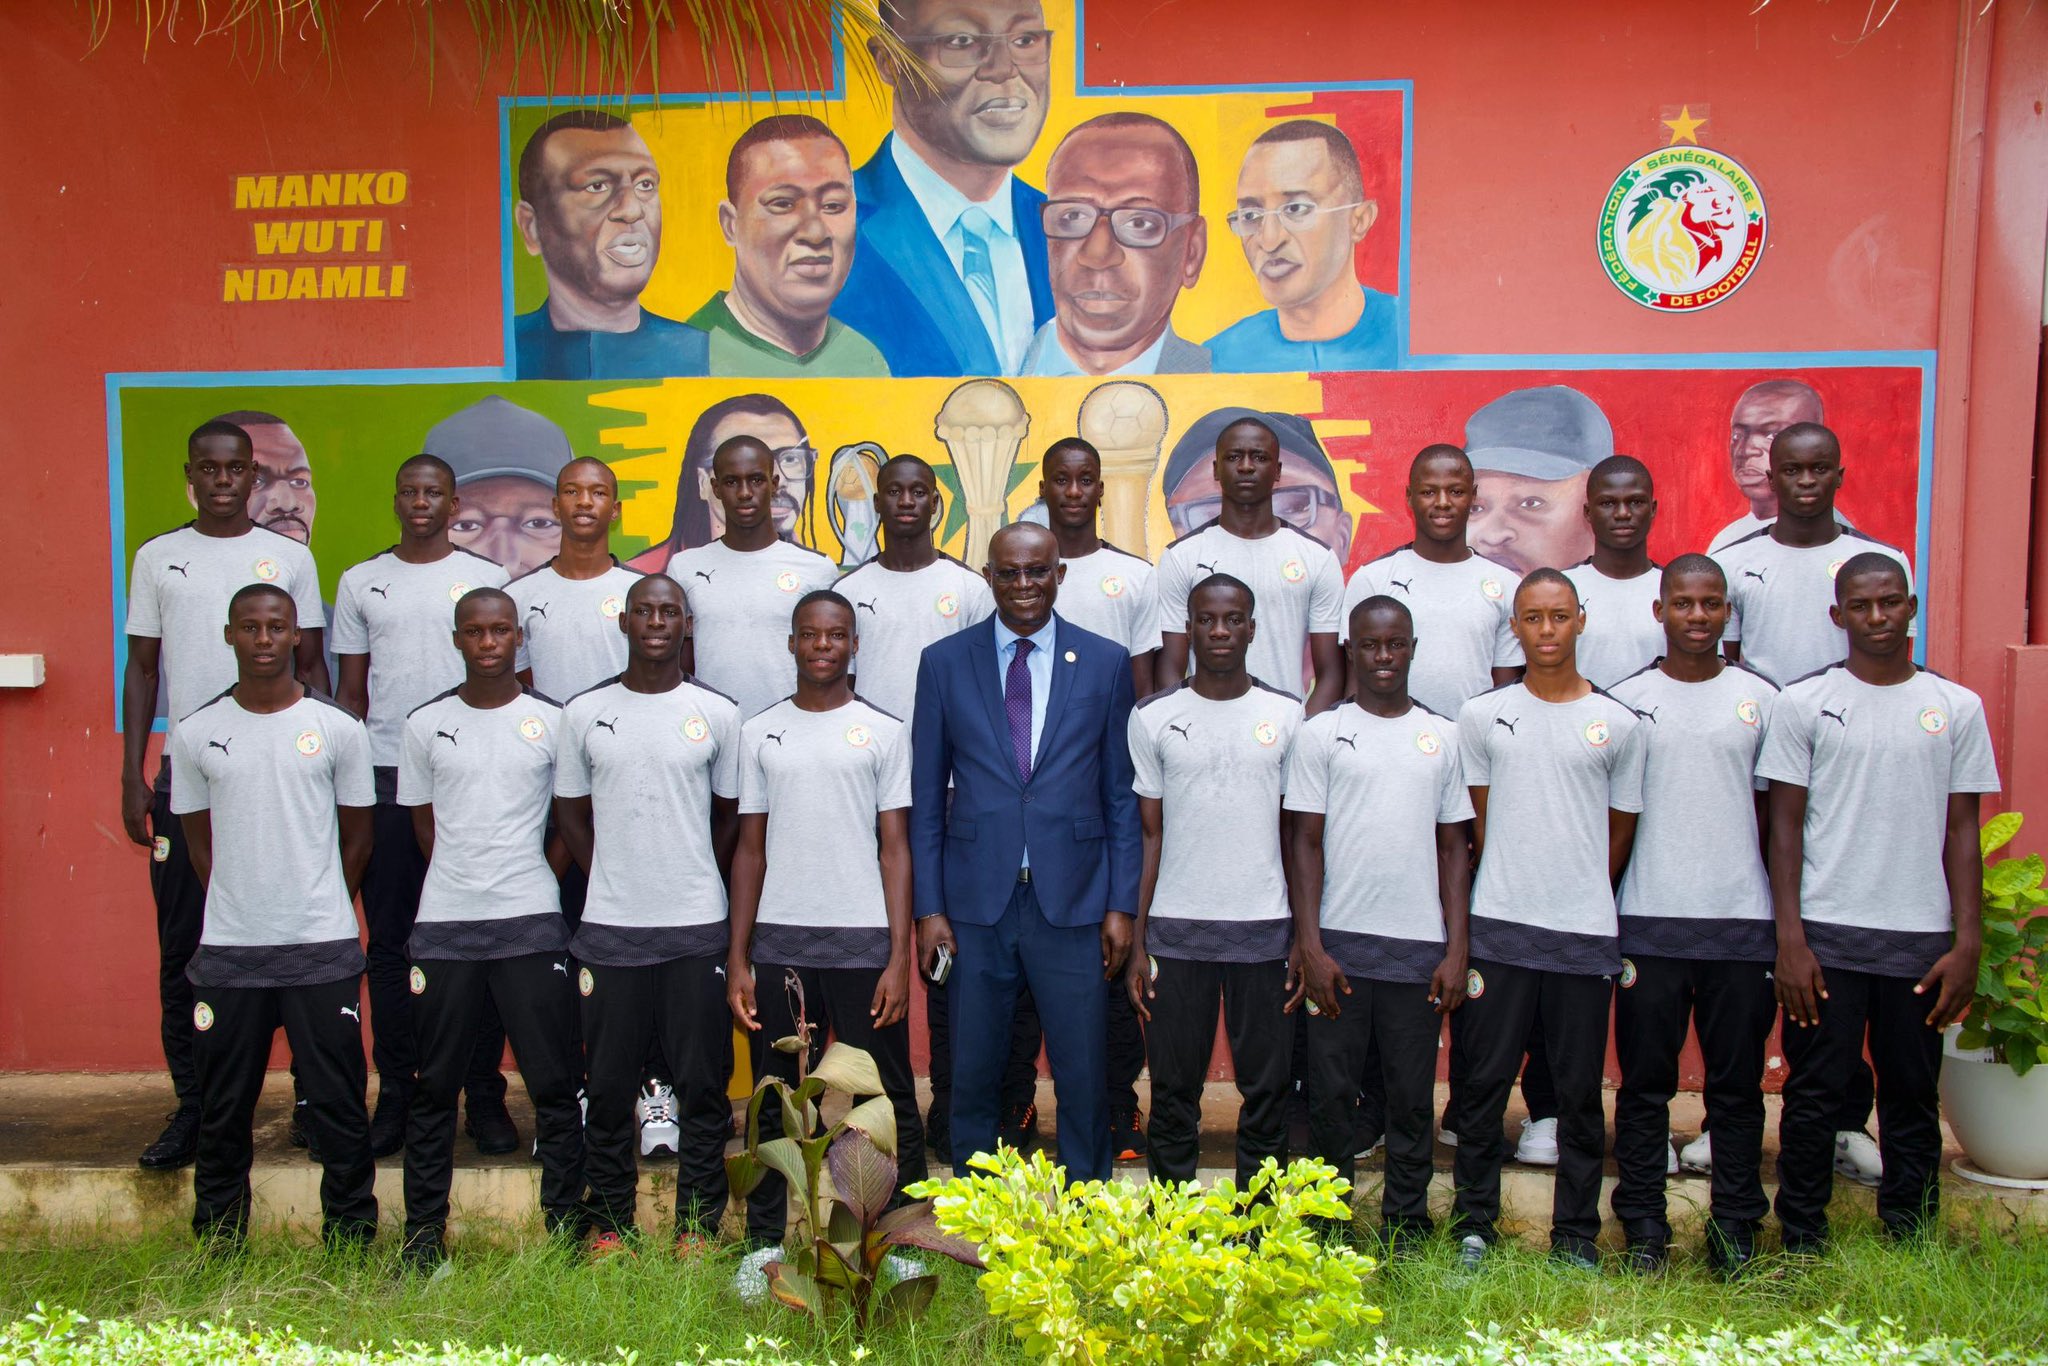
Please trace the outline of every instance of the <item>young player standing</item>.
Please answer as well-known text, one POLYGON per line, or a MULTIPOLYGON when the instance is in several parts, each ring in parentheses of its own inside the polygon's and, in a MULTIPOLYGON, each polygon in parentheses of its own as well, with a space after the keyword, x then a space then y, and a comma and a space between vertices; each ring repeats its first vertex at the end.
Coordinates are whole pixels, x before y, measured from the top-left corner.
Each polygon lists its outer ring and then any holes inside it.
POLYGON ((1657 509, 1653 480, 1647 467, 1632 457, 1617 454, 1604 459, 1588 473, 1584 514, 1592 530, 1595 546, 1592 557, 1564 571, 1577 591, 1588 620, 1578 646, 1579 669, 1595 687, 1606 688, 1653 663, 1665 649, 1665 634, 1654 615, 1661 580, 1647 548, 1657 509))

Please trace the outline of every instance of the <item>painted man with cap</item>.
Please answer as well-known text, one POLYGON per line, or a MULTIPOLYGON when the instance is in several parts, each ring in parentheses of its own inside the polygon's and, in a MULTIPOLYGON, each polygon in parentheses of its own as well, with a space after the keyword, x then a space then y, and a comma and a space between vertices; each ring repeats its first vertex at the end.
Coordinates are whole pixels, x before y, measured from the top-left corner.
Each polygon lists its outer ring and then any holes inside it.
POLYGON ((1165 464, 1161 485, 1173 534, 1177 539, 1215 520, 1221 509, 1221 491, 1214 476, 1215 439, 1224 429, 1244 418, 1256 418, 1272 430, 1280 440, 1280 476, 1274 494, 1275 516, 1329 546, 1341 566, 1348 562, 1354 520, 1343 509, 1336 472, 1310 421, 1297 415, 1232 406, 1217 409, 1196 420, 1174 445, 1165 464))
POLYGON ((567 435, 554 421, 493 394, 449 415, 427 431, 421 450, 445 461, 454 471, 460 504, 448 525, 450 543, 496 562, 514 579, 546 563, 560 551, 561 526, 553 509, 556 473, 574 457, 567 435))
POLYGON ((1538 568, 1563 568, 1587 559, 1593 551, 1592 532, 1582 514, 1589 471, 1614 453, 1612 425, 1596 403, 1575 388, 1555 385, 1514 390, 1477 409, 1466 422, 1464 445, 1476 476, 1477 487, 1469 529, 1471 545, 1481 554, 1525 575, 1538 568))

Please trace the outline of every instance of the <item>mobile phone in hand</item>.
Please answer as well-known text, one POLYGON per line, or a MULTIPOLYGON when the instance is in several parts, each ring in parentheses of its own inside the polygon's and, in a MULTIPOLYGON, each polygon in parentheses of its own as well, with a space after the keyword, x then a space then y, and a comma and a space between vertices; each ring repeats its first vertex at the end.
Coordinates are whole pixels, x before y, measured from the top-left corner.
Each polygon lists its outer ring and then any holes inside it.
POLYGON ((944 985, 949 977, 954 965, 954 955, 950 946, 942 944, 936 950, 934 966, 929 974, 929 980, 935 985, 944 985))

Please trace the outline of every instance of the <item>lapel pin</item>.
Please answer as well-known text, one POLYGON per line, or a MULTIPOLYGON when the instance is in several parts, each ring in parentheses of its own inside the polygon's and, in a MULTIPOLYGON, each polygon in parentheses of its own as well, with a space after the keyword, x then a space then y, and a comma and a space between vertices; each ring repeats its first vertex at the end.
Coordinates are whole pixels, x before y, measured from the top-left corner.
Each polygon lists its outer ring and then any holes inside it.
POLYGON ((1073 663, 1077 661, 1077 656, 1074 651, 1068 650, 1064 656, 1065 662, 1073 663))

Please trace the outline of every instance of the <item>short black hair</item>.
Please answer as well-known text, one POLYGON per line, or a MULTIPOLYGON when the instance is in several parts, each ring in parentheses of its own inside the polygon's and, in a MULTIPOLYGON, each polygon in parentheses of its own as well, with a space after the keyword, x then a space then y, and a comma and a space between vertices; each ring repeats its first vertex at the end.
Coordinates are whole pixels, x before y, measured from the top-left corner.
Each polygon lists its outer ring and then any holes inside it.
POLYGON ((225 437, 238 441, 245 449, 253 451, 253 442, 247 430, 239 424, 223 419, 214 419, 201 424, 190 433, 187 442, 188 455, 192 454, 202 440, 213 437, 225 437))
POLYGON ((1252 143, 1252 147, 1293 142, 1318 142, 1324 147, 1337 172, 1341 192, 1353 199, 1365 199, 1364 179, 1359 157, 1351 139, 1334 125, 1311 119, 1293 119, 1279 124, 1260 134, 1252 143))
POLYGON ((917 466, 936 488, 936 473, 931 464, 921 457, 908 453, 900 453, 890 457, 881 464, 876 473, 875 481, 878 491, 884 482, 891 467, 900 464, 911 464, 917 466))
POLYGON ((500 587, 482 586, 468 590, 456 603, 454 610, 454 620, 459 624, 469 610, 488 604, 500 604, 513 608, 516 622, 517 616, 517 605, 515 600, 500 587))
POLYGON ((674 588, 679 596, 683 597, 686 611, 688 611, 687 596, 681 584, 675 579, 664 572, 657 571, 642 576, 629 587, 626 598, 629 603, 638 595, 644 595, 644 591, 651 586, 664 583, 674 588))
POLYGON ((1725 593, 1727 580, 1724 568, 1710 556, 1690 551, 1675 558, 1663 568, 1660 580, 1660 597, 1669 592, 1673 583, 1680 578, 1694 574, 1707 574, 1720 581, 1725 593))
POLYGON ((556 477, 556 486, 558 487, 563 474, 574 466, 586 464, 594 465, 606 472, 616 493, 617 486, 617 476, 608 463, 596 456, 574 456, 563 464, 556 477))
POLYGON ((1241 592, 1246 600, 1247 610, 1256 614, 1256 594, 1249 584, 1233 575, 1221 572, 1213 572, 1194 584, 1188 593, 1189 604, 1197 594, 1212 589, 1226 589, 1241 592))
POLYGON ((1369 612, 1389 610, 1396 612, 1407 621, 1409 634, 1414 635, 1414 621, 1411 609, 1400 600, 1385 594, 1374 594, 1364 599, 1353 607, 1347 620, 1350 637, 1354 639, 1359 635, 1363 619, 1369 612))
POLYGON ((1280 439, 1272 426, 1259 417, 1247 415, 1232 420, 1218 431, 1215 443, 1215 451, 1220 454, 1224 447, 1224 440, 1228 433, 1242 427, 1252 427, 1264 433, 1274 444, 1276 452, 1280 449, 1280 439))
POLYGON ((1875 573, 1883 573, 1896 579, 1910 595, 1914 591, 1912 582, 1906 570, 1890 556, 1874 551, 1863 551, 1849 558, 1834 577, 1835 598, 1838 605, 1842 602, 1846 591, 1845 585, 1850 579, 1875 573))
POLYGON ((1781 443, 1791 444, 1817 440, 1823 440, 1834 449, 1839 458, 1841 448, 1839 440, 1831 429, 1820 423, 1803 422, 1791 424, 1780 430, 1772 440, 1770 450, 1773 455, 1781 443))
POLYGON ((791 628, 793 633, 798 619, 806 608, 814 604, 823 603, 834 605, 844 610, 850 619, 854 616, 855 610, 854 606, 848 598, 835 590, 827 588, 812 590, 803 595, 793 607, 791 617, 791 628))
POLYGON ((715 448, 709 465, 715 480, 718 459, 729 452, 758 449, 760 453, 767 455, 771 472, 775 469, 774 451, 764 440, 748 434, 742 433, 727 438, 715 448))
POLYGON ((453 489, 457 481, 457 477, 451 465, 439 456, 427 453, 420 453, 403 460, 397 470, 397 476, 402 476, 405 470, 423 466, 433 468, 447 479, 450 488, 453 489))
POLYGON ((726 197, 728 201, 737 201, 742 157, 753 148, 769 143, 821 138, 830 141, 850 163, 850 157, 843 141, 828 125, 814 116, 802 114, 777 114, 762 118, 743 131, 729 151, 725 172, 726 197))
POLYGON ((712 540, 710 508, 701 495, 695 473, 700 470, 709 471, 713 455, 711 436, 726 419, 735 415, 784 418, 803 435, 807 430, 792 409, 780 399, 766 393, 747 393, 724 399, 707 407, 693 424, 687 436, 676 491, 676 512, 666 544, 672 554, 712 540))
POLYGON ((1576 586, 1568 576, 1558 569, 1546 566, 1535 569, 1523 577, 1516 589, 1515 598, 1517 603, 1522 592, 1533 586, 1549 583, 1562 584, 1570 594, 1575 606, 1582 606, 1576 586))
POLYGON ((1046 448, 1041 459, 1041 470, 1050 465, 1056 456, 1069 452, 1080 452, 1100 465, 1100 452, 1092 443, 1078 436, 1068 436, 1057 439, 1046 448))
POLYGON ((238 610, 245 601, 257 597, 275 597, 283 602, 291 616, 293 624, 297 625, 296 604, 289 593, 274 583, 258 582, 244 585, 232 595, 228 608, 228 622, 232 623, 238 610))
POLYGON ((1474 473, 1471 461, 1463 448, 1451 443, 1437 442, 1425 446, 1418 451, 1411 461, 1407 480, 1412 486, 1424 464, 1439 460, 1455 460, 1462 464, 1469 477, 1474 473))
POLYGON ((537 203, 545 191, 540 177, 546 142, 557 132, 571 130, 606 132, 631 127, 629 120, 602 110, 591 108, 576 108, 557 114, 542 123, 529 138, 521 151, 517 166, 516 181, 519 199, 529 204, 537 203))
POLYGON ((1588 478, 1588 489, 1606 477, 1640 478, 1654 491, 1654 478, 1646 465, 1635 457, 1617 453, 1605 458, 1591 468, 1588 478))

